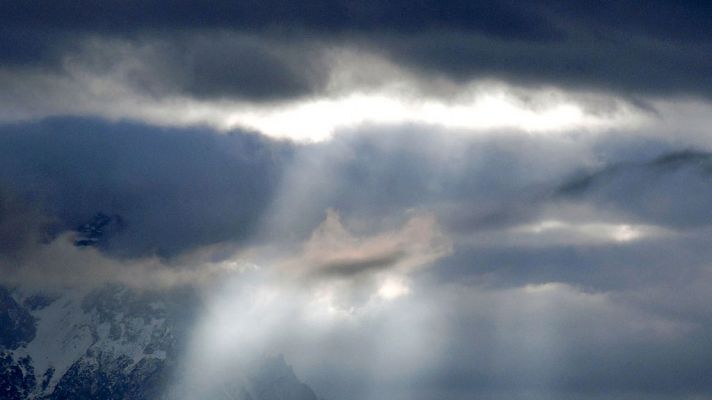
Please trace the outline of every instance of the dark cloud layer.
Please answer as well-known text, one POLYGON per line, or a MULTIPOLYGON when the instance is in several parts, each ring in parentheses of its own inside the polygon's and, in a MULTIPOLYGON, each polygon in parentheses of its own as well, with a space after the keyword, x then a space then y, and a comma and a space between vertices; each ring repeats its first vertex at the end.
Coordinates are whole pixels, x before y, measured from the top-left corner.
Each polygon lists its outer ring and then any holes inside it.
POLYGON ((55 231, 72 230, 90 221, 98 213, 121 216, 125 226, 106 242, 106 250, 117 255, 133 256, 155 254, 169 256, 197 246, 225 240, 246 238, 254 228, 263 209, 267 206, 280 178, 285 160, 289 159, 292 150, 290 144, 273 142, 254 134, 237 132, 227 135, 219 135, 199 129, 169 130, 131 123, 111 123, 88 119, 51 119, 23 125, 6 125, 0 128, 0 182, 6 190, 56 220, 55 231))
POLYGON ((359 2, 344 1, 296 3, 278 0, 241 2, 217 1, 208 3, 185 1, 170 4, 162 1, 130 2, 111 1, 99 3, 80 1, 73 1, 63 4, 48 4, 38 1, 32 1, 14 4, 5 3, 3 7, 3 22, 5 26, 32 26, 70 31, 131 32, 142 29, 230 28, 250 30, 289 29, 302 29, 335 33, 353 30, 388 30, 408 32, 442 26, 452 28, 479 31, 505 37, 549 37, 557 33, 540 15, 531 13, 531 8, 508 2, 493 3, 456 1, 451 2, 426 1, 417 3, 403 2, 381 2, 377 1, 359 2))
POLYGON ((136 29, 154 29, 214 27, 262 30, 277 27, 312 29, 318 31, 378 30, 411 32, 424 29, 441 27, 482 32, 507 37, 534 39, 558 37, 557 18, 567 18, 581 25, 644 33, 656 36, 688 40, 709 40, 706 17, 711 10, 709 5, 692 1, 603 1, 593 5, 584 1, 536 1, 525 4, 511 1, 490 2, 462 1, 380 2, 324 1, 299 4, 281 0, 236 2, 224 1, 203 2, 183 1, 170 4, 162 1, 153 0, 141 2, 108 1, 104 2, 73 1, 49 4, 41 1, 30 1, 3 4, 3 25, 82 31, 132 31, 136 29))
POLYGON ((712 91, 709 75, 712 26, 708 22, 712 12, 709 6, 698 2, 651 1, 597 2, 594 7, 587 1, 563 2, 554 0, 529 2, 434 1, 416 2, 353 2, 343 1, 296 3, 279 1, 249 2, 91 2, 75 1, 47 4, 43 2, 5 2, 1 7, 0 60, 5 68, 35 68, 58 71, 69 56, 75 56, 86 39, 119 40, 139 45, 161 40, 171 51, 153 50, 160 61, 143 60, 155 76, 171 75, 179 92, 198 97, 273 100, 321 92, 329 81, 328 67, 316 51, 332 48, 356 48, 381 55, 419 73, 425 81, 444 76, 456 82, 478 78, 503 79, 527 85, 549 84, 580 89, 611 90, 624 94, 689 95, 709 97, 712 91), (254 37, 250 44, 239 38, 254 37), (303 50, 295 56, 294 48, 303 50))

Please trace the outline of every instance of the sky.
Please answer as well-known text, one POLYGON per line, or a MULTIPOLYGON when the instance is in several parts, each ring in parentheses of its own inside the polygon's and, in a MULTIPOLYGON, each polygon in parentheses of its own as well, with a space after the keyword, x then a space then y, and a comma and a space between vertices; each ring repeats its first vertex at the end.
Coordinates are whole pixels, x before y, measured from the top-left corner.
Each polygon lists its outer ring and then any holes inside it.
POLYGON ((712 134, 712 5, 693 1, 381 1, 104 1, 0 2, 0 281, 12 285, 94 285, 113 282, 154 289, 190 284, 205 290, 208 309, 187 351, 193 364, 213 375, 192 377, 204 383, 238 360, 265 353, 282 353, 301 378, 326 400, 593 399, 712 399, 712 291, 712 134), (93 248, 74 247, 77 228, 101 212, 116 221, 93 248))

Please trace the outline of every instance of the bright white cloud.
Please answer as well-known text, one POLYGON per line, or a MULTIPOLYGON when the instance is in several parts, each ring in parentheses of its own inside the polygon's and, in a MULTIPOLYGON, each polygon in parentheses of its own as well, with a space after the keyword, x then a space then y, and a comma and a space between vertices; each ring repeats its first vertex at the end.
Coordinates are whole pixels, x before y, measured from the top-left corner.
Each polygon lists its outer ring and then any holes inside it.
POLYGON ((576 243, 595 242, 602 243, 611 242, 622 243, 654 237, 670 233, 662 228, 650 225, 621 223, 591 222, 571 222, 559 220, 545 220, 516 227, 509 232, 513 236, 535 237, 543 241, 565 242, 576 243))
POLYGON ((523 88, 504 83, 482 80, 456 86, 450 82, 424 83, 422 79, 373 56, 364 55, 372 66, 367 67, 365 62, 353 63, 338 60, 357 57, 349 52, 331 55, 329 82, 325 91, 310 97, 274 102, 254 102, 238 100, 193 98, 174 93, 154 95, 131 80, 132 74, 148 68, 135 57, 122 56, 108 69, 98 69, 92 66, 92 58, 68 58, 61 73, 50 75, 42 71, 26 71, 0 70, 0 83, 8 89, 0 96, 0 120, 13 120, 65 114, 92 115, 115 119, 129 118, 162 125, 206 125, 222 130, 241 128, 253 129, 273 137, 304 141, 323 141, 342 130, 366 124, 421 124, 474 133, 502 129, 511 129, 536 134, 551 134, 574 131, 603 131, 613 129, 639 127, 652 119, 651 113, 613 95, 578 93, 552 88, 523 88), (366 72, 353 71, 358 67, 366 72))
POLYGON ((238 107, 225 117, 225 127, 246 126, 266 133, 272 136, 301 140, 316 141, 327 139, 339 130, 363 124, 424 124, 465 131, 483 131, 499 129, 510 129, 539 134, 548 134, 573 130, 593 131, 636 126, 643 121, 643 114, 620 101, 620 108, 610 114, 598 115, 588 112, 583 105, 560 94, 553 96, 547 91, 533 92, 529 95, 541 98, 533 102, 538 106, 532 107, 519 101, 515 95, 504 86, 479 87, 473 84, 471 94, 456 103, 451 103, 440 98, 416 98, 392 92, 352 93, 343 96, 312 99, 276 106, 254 107, 242 110, 238 107))

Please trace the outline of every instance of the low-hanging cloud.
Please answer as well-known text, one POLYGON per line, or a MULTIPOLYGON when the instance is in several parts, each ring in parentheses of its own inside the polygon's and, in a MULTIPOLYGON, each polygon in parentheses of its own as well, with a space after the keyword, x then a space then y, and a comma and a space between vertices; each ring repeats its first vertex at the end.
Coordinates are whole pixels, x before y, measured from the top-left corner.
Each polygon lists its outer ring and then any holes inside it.
POLYGON ((451 244, 439 229, 433 216, 414 216, 399 230, 366 237, 357 237, 346 230, 336 210, 328 210, 324 222, 318 226, 304 246, 304 250, 299 263, 307 267, 306 275, 349 277, 367 273, 393 270, 404 271, 429 263, 451 252, 451 244))
POLYGON ((22 256, 12 258, 0 257, 0 285, 30 289, 92 288, 110 284, 118 284, 140 289, 159 290, 187 286, 200 288, 224 277, 240 273, 245 266, 220 263, 185 264, 179 263, 168 264, 157 256, 123 261, 110 257, 91 247, 81 248, 76 246, 71 235, 62 235, 47 243, 34 244, 25 248, 22 256))

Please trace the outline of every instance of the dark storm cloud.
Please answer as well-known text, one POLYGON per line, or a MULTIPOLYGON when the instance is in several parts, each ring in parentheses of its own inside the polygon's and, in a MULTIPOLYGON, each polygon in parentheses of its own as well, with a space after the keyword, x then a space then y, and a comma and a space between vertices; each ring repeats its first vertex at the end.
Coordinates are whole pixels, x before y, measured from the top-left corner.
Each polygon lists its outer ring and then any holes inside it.
POLYGON ((443 74, 457 81, 464 81, 475 78, 494 78, 524 85, 548 84, 571 89, 610 91, 623 95, 695 95, 709 97, 712 92, 712 85, 706 72, 712 65, 706 56, 712 47, 707 43, 675 45, 648 37, 632 40, 627 37, 628 33, 611 33, 611 39, 601 38, 592 32, 572 33, 567 39, 548 43, 528 43, 500 40, 458 32, 445 32, 428 35, 390 38, 392 56, 426 74, 443 74))
POLYGON ((498 78, 526 85, 550 84, 574 88, 610 90, 625 94, 712 95, 712 82, 709 77, 712 28, 710 6, 694 2, 597 2, 594 7, 585 1, 488 2, 470 1, 385 2, 381 1, 355 2, 343 1, 297 3, 281 1, 241 2, 71 2, 51 3, 46 2, 4 2, 0 9, 2 32, 0 60, 7 69, 39 68, 46 71, 60 70, 67 56, 76 55, 86 37, 140 44, 162 39, 172 50, 165 52, 155 49, 159 61, 145 65, 156 77, 168 74, 177 91, 191 96, 218 98, 228 97, 269 100, 303 96, 323 91, 329 80, 328 68, 316 49, 355 48, 384 56, 419 74, 425 82, 441 76, 459 82, 476 78, 498 78), (252 37, 252 42, 246 43, 239 37, 252 37))
POLYGON ((199 129, 177 130, 163 129, 132 123, 111 123, 88 119, 51 119, 38 122, 0 127, 0 184, 19 199, 38 208, 42 213, 56 218, 54 231, 72 230, 90 221, 98 213, 119 216, 124 223, 105 244, 105 250, 115 254, 132 256, 156 254, 167 256, 183 252, 197 246, 228 240, 237 240, 247 238, 269 202, 292 150, 290 144, 274 142, 254 134, 238 132, 222 135, 199 129))
MULTIPOLYGON (((349 32, 369 32, 376 30, 414 31, 442 25, 488 32, 500 37, 545 36, 552 34, 536 18, 512 7, 463 3, 446 6, 438 2, 408 6, 405 14, 401 4, 378 3, 362 4, 332 2, 301 4, 286 2, 190 2, 168 3, 152 1, 147 3, 103 2, 70 2, 62 5, 33 2, 1 5, 0 11, 3 34, 0 40, 0 60, 6 66, 17 68, 32 67, 47 71, 61 71, 67 56, 76 57, 85 38, 115 39, 136 45, 150 44, 154 53, 141 60, 154 80, 168 76, 177 91, 198 97, 228 97, 270 100, 309 94, 321 89, 328 82, 328 72, 309 48, 333 42, 330 34, 345 35, 349 32), (253 37, 246 41, 243 36, 253 37)), ((102 55, 107 63, 115 63, 122 55, 110 50, 102 55)))
MULTIPOLYGON (((214 99, 229 98, 262 101, 293 98, 317 91, 325 82, 317 76, 326 74, 320 59, 313 54, 313 49, 302 41, 243 35, 227 32, 173 32, 127 36, 85 35, 70 33, 61 35, 56 44, 48 43, 42 45, 53 46, 32 65, 23 65, 19 60, 28 56, 20 49, 16 61, 8 60, 5 64, 9 75, 25 72, 51 80, 59 80, 68 76, 79 78, 86 75, 120 80, 120 85, 156 99, 172 95, 187 95, 202 99, 209 98, 214 99)), ((32 32, 29 40, 38 40, 38 35, 32 32)))
POLYGON ((297 48, 288 49, 290 43, 248 39, 236 39, 228 35, 218 35, 217 37, 211 36, 198 37, 183 45, 183 58, 191 63, 188 70, 183 73, 188 78, 181 89, 198 97, 208 98, 241 96, 257 100, 266 100, 293 97, 307 94, 316 90, 324 83, 317 78, 317 73, 325 74, 313 60, 308 48, 301 48, 302 44, 296 43, 297 48))
POLYGON ((538 14, 531 13, 532 8, 511 2, 492 3, 456 1, 450 2, 426 1, 418 3, 369 1, 363 2, 341 1, 325 1, 296 3, 282 0, 237 2, 227 1, 198 2, 194 1, 168 2, 152 0, 143 2, 108 1, 99 3, 82 1, 72 1, 61 4, 49 4, 39 1, 31 1, 13 4, 5 3, 1 9, 3 26, 29 26, 62 31, 129 32, 146 29, 228 28, 261 31, 276 29, 297 30, 301 29, 333 33, 374 29, 412 32, 442 26, 452 28, 479 31, 503 37, 544 38, 556 36, 557 30, 538 14))

